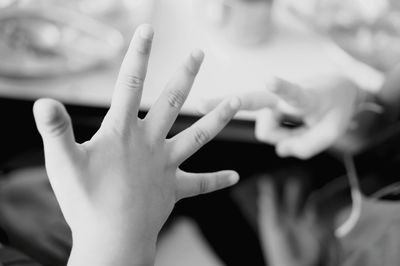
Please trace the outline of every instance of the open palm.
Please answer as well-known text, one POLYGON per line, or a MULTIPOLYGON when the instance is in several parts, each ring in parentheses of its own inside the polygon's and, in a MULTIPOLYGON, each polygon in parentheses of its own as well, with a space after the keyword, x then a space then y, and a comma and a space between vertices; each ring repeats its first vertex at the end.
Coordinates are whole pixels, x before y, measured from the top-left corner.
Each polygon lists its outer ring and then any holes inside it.
MULTIPOLYGON (((189 93, 204 57, 202 51, 194 51, 170 81, 157 101, 149 111, 145 119, 137 118, 152 43, 153 31, 149 25, 143 25, 136 31, 121 68, 110 108, 100 128, 90 141, 80 144, 75 143, 70 119, 64 107, 58 102, 48 99, 39 100, 34 107, 35 119, 44 143, 47 171, 53 188, 67 222, 71 227, 74 243, 73 256, 76 245, 95 248, 110 243, 116 243, 115 249, 125 249, 140 244, 141 248, 132 251, 133 254, 148 254, 149 259, 153 256, 157 234, 170 213, 176 201, 183 198, 213 191, 234 184, 238 179, 238 175, 233 171, 199 174, 187 173, 179 169, 179 165, 215 136, 230 120, 241 106, 238 98, 223 102, 212 112, 184 131, 170 139, 166 139, 168 133, 189 93), (92 243, 98 234, 102 235, 102 240, 92 243)), ((99 259, 98 265, 108 263, 99 259)))

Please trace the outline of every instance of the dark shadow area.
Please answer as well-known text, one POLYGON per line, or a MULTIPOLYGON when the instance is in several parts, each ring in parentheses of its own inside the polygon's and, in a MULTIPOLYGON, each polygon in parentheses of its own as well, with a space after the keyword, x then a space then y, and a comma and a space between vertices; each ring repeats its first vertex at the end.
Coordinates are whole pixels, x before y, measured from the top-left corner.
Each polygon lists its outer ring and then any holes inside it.
MULTIPOLYGON (((207 172, 226 169, 233 169, 239 172, 242 182, 260 174, 275 172, 282 169, 295 167, 305 169, 312 181, 310 185, 311 190, 322 186, 332 179, 344 173, 344 169, 339 161, 328 154, 323 154, 306 161, 302 161, 294 159, 281 159, 276 156, 273 147, 255 142, 253 134, 254 122, 232 121, 217 138, 204 147, 180 167, 184 170, 195 172, 207 172)), ((208 195, 184 200, 178 203, 167 224, 171 223, 176 217, 184 215, 191 218, 197 223, 205 238, 226 265, 265 265, 264 261, 256 232, 232 197, 232 189, 227 189, 208 195)), ((2 125, 0 146, 3 150, 0 154, 1 170, 5 173, 18 169, 31 166, 43 165, 42 143, 34 123, 32 112, 33 102, 17 100, 0 99, 0 110, 2 125)), ((107 110, 102 108, 67 105, 67 109, 72 118, 77 142, 85 142, 96 132, 107 110)), ((187 116, 180 116, 172 130, 173 135, 195 122, 198 118, 187 116)), ((7 235, 6 231, 0 235, 7 235)), ((145 116, 142 112, 140 116, 145 116)), ((25 251, 28 255, 30 251, 25 251)))

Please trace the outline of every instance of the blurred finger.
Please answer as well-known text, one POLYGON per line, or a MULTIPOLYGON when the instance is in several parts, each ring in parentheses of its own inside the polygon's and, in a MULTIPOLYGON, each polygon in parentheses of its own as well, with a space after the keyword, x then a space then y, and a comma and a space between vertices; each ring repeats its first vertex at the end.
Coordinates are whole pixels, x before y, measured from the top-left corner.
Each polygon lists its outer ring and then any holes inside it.
POLYGON ((204 53, 200 50, 195 50, 190 56, 182 68, 180 68, 176 74, 168 84, 166 88, 162 93, 158 100, 150 110, 146 117, 146 121, 149 129, 149 134, 152 134, 154 139, 165 139, 172 125, 176 119, 190 91, 196 76, 198 73, 204 58, 204 53))
POLYGON ((256 91, 252 92, 239 95, 238 96, 242 104, 241 106, 241 110, 246 110, 250 111, 257 110, 265 108, 275 108, 278 103, 279 99, 274 94, 267 91, 256 91))
POLYGON ((256 119, 255 130, 255 135, 258 140, 265 143, 271 144, 275 144, 298 133, 298 130, 293 130, 281 127, 280 122, 278 116, 275 115, 274 111, 268 110, 269 109, 260 111, 259 112, 256 119))
POLYGON ((201 101, 197 107, 197 110, 199 114, 203 115, 208 113, 213 110, 217 106, 224 100, 224 97, 219 97, 217 98, 205 99, 201 100, 201 101))
MULTIPOLYGON (((238 94, 234 96, 239 98, 241 102, 241 110, 253 111, 265 108, 275 108, 278 103, 279 98, 273 93, 266 91, 253 91, 248 93, 238 94)), ((215 99, 204 100, 198 108, 198 111, 203 114, 207 113, 213 109, 221 102, 222 102, 223 98, 213 98, 215 99)))
POLYGON ((60 103, 51 99, 41 99, 35 102, 33 109, 35 119, 38 130, 40 132, 44 145, 46 156, 52 157, 53 156, 57 157, 64 156, 71 157, 75 152, 77 147, 75 141, 70 118, 64 106, 60 103))
POLYGON ((148 63, 154 31, 150 25, 140 25, 137 29, 133 37, 122 64, 114 92, 110 112, 112 118, 118 121, 122 121, 123 125, 126 123, 130 124, 130 122, 137 118, 144 82, 146 76, 148 63))
POLYGON ((171 157, 172 163, 179 165, 212 139, 221 131, 234 116, 240 108, 240 103, 239 99, 234 97, 234 98, 224 101, 211 112, 202 118, 189 128, 180 133, 171 139, 172 150, 171 151, 171 157))
POLYGON ((284 157, 293 156, 302 159, 307 159, 323 151, 331 146, 341 134, 343 130, 340 125, 341 123, 340 118, 338 113, 334 112, 328 112, 324 118, 319 122, 311 127, 306 131, 301 134, 294 136, 288 138, 283 140, 277 144, 276 150, 279 156, 284 157))
POLYGON ((204 194, 226 188, 235 184, 239 181, 239 175, 234 171, 222 171, 211 173, 189 173, 179 170, 178 169, 177 180, 177 198, 178 200, 189 197, 195 196, 200 194, 204 194))
POLYGON ((315 99, 310 91, 303 88, 296 84, 287 81, 282 79, 276 78, 275 83, 271 88, 271 92, 275 93, 279 98, 283 100, 292 107, 306 112, 314 109, 315 103, 315 99))

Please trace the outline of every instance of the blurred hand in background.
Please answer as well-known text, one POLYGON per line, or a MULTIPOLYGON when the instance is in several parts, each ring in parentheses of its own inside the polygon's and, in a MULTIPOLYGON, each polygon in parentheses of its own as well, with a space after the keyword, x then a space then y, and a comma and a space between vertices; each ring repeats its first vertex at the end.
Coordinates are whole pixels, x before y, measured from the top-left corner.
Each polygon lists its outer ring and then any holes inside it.
MULTIPOLYGON (((358 91, 357 86, 345 78, 337 76, 322 76, 314 79, 304 87, 284 80, 278 79, 264 91, 255 91, 240 95, 242 110, 258 111, 256 121, 255 134, 258 140, 275 146, 277 154, 282 157, 287 157, 291 156, 303 159, 309 158, 325 150, 334 144, 350 126, 351 119, 356 110, 358 91)), ((206 112, 215 106, 221 100, 212 100, 200 108, 202 112, 206 112)))

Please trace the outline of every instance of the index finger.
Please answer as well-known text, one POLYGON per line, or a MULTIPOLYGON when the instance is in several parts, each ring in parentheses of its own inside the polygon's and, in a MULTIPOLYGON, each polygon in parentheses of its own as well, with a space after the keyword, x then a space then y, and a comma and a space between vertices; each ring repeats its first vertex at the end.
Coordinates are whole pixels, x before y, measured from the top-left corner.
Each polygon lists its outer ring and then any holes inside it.
POLYGON ((125 123, 137 118, 145 77, 146 77, 148 64, 152 41, 154 33, 153 28, 149 25, 145 24, 138 27, 133 37, 120 69, 112 100, 110 111, 111 115, 125 123))

